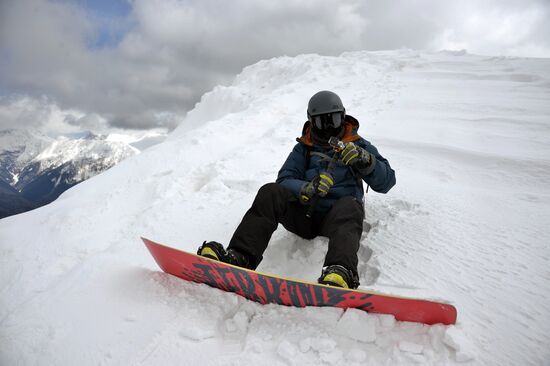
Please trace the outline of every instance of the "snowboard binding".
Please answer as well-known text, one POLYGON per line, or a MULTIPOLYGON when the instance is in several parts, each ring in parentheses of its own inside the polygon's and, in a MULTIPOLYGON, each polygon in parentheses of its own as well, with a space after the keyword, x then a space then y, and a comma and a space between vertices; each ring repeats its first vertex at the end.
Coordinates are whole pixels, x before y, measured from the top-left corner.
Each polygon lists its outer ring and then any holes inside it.
POLYGON ((197 255, 201 256, 215 260, 225 262, 225 258, 227 254, 225 249, 224 249, 223 245, 217 242, 213 241, 208 242, 204 241, 202 245, 197 249, 197 255))
POLYGON ((344 267, 340 265, 331 265, 324 268, 320 277, 318 280, 318 283, 327 285, 332 286, 355 289, 359 286, 358 276, 351 271, 344 267))
POLYGON ((251 263, 248 257, 242 253, 236 250, 231 248, 227 250, 224 249, 223 245, 217 242, 213 241, 208 242, 204 241, 202 245, 198 248, 197 253, 198 255, 237 266, 245 268, 252 269, 251 263))

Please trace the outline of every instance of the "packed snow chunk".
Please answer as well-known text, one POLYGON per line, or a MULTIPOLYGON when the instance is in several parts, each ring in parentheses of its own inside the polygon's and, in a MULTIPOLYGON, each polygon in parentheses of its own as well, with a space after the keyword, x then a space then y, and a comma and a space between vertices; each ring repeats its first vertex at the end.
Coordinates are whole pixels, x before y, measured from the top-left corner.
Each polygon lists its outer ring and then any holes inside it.
POLYGON ((245 311, 239 311, 231 318, 226 320, 225 323, 226 330, 229 332, 238 332, 243 333, 247 330, 249 322, 249 317, 245 311))
POLYGON ((444 351, 445 345, 443 340, 447 326, 441 324, 431 325, 428 331, 428 335, 430 340, 430 344, 434 351, 440 353, 444 351))
POLYGON ((385 329, 390 329, 394 327, 396 323, 396 321, 395 316, 388 314, 378 314, 377 316, 379 320, 380 324, 381 327, 385 329))
POLYGON ((455 326, 454 327, 450 327, 446 330, 443 342, 448 346, 455 350, 455 360, 458 362, 466 362, 474 359, 473 345, 471 343, 466 334, 465 334, 455 326))
POLYGON ((399 362, 399 364, 406 364, 408 365, 413 364, 417 364, 422 365, 427 363, 426 357, 422 354, 418 354, 406 352, 407 353, 403 353, 404 359, 407 361, 403 362, 404 361, 399 362))
POLYGON ((341 317, 344 312, 342 308, 328 307, 304 307, 301 311, 305 313, 308 318, 320 325, 327 328, 332 329, 336 326, 341 317))
POLYGON ((323 352, 323 350, 320 351, 320 358, 322 361, 332 365, 342 363, 340 362, 343 358, 343 352, 339 349, 334 349, 329 352, 323 352))
POLYGON ((332 352, 337 346, 336 342, 332 339, 325 338, 321 337, 308 337, 302 339, 299 344, 300 351, 303 353, 313 350, 319 352, 332 352))
POLYGON ((415 354, 421 354, 424 348, 423 345, 412 342, 406 341, 400 341, 398 345, 400 350, 404 352, 407 352, 415 354))
POLYGON ((277 354, 286 360, 291 361, 293 360, 297 353, 297 347, 293 344, 286 340, 284 340, 278 345, 277 350, 277 354))
POLYGON ((182 328, 179 332, 179 336, 183 338, 198 341, 204 340, 210 338, 214 338, 216 335, 216 331, 214 328, 208 327, 203 328, 190 326, 191 327, 186 327, 182 328))
POLYGON ((336 328, 337 335, 338 334, 349 337, 356 340, 367 343, 375 342, 376 338, 376 331, 379 326, 379 318, 375 315, 371 315, 361 310, 355 309, 347 309, 338 322, 336 328))
POLYGON ((346 353, 346 357, 348 361, 359 363, 363 363, 367 358, 367 356, 366 352, 360 349, 356 348, 355 348, 346 353))
POLYGON ((187 309, 187 312, 190 316, 181 324, 181 328, 178 331, 178 335, 182 338, 194 341, 201 341, 207 339, 216 337, 218 331, 215 323, 209 321, 209 314, 212 314, 213 309, 208 307, 204 307, 202 314, 199 308, 195 308, 187 309))
POLYGON ((343 356, 343 352, 339 349, 336 341, 332 339, 320 337, 313 338, 309 337, 300 342, 300 350, 304 353, 311 349, 317 352, 321 361, 325 362, 329 364, 338 364, 342 360, 343 356))
POLYGON ((309 337, 302 339, 299 343, 299 347, 300 351, 304 354, 312 351, 312 354, 318 355, 319 359, 325 362, 330 364, 334 364, 341 360, 343 356, 343 352, 338 348, 338 344, 334 339, 326 338, 328 336, 325 334, 324 336, 314 337, 309 337))

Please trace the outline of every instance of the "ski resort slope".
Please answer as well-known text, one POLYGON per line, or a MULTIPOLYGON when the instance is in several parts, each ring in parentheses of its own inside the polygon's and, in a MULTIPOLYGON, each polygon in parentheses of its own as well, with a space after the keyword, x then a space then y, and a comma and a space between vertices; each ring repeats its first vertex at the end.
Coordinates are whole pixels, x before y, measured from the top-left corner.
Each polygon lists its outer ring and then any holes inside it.
MULTIPOLYGON (((428 53, 403 51, 345 53, 338 57, 306 56, 274 58, 245 68, 230 86, 220 86, 205 95, 166 141, 73 188, 48 206, 0 221, 0 365, 233 364, 237 365, 402 364, 549 365, 550 293, 550 60, 477 56, 459 52, 428 53), (140 235, 191 252, 205 239, 227 243, 261 185, 274 180, 302 128, 310 95, 325 88, 340 94, 349 113, 361 121, 360 134, 375 145, 396 170, 397 184, 386 196, 370 191, 366 197, 366 217, 359 255, 362 287, 388 293, 449 301, 458 308, 458 325, 449 327, 397 322, 390 316, 371 315, 360 311, 329 308, 294 308, 253 303, 235 295, 163 274, 139 239, 140 235)), ((274 234, 259 271, 313 281, 319 276, 327 244, 327 239, 304 240, 279 228, 274 234)))

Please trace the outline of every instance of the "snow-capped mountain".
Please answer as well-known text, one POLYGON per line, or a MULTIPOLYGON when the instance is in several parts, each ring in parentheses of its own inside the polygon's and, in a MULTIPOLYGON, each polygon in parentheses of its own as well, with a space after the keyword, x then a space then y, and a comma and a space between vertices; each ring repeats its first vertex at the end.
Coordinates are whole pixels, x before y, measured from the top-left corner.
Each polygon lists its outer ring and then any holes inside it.
POLYGON ((124 141, 104 135, 96 135, 89 132, 68 137, 61 137, 55 140, 42 135, 34 131, 9 130, 0 134, 4 149, 0 154, 0 172, 2 181, 16 190, 0 197, 0 206, 3 210, 3 218, 9 213, 14 214, 51 202, 67 189, 114 166, 121 161, 140 151, 124 141))
POLYGON ((25 129, 0 130, 0 179, 14 187, 18 183, 19 174, 31 160, 40 154, 45 149, 55 140, 35 130, 25 129))
POLYGON ((73 139, 62 137, 55 141, 30 161, 20 173, 19 178, 15 186, 23 192, 26 186, 37 178, 56 170, 66 175, 68 184, 75 184, 91 177, 115 165, 119 162, 139 152, 140 151, 124 142, 116 141, 110 141, 105 135, 95 135, 90 133, 84 137, 73 139))
MULTIPOLYGON (((70 189, 52 204, 0 221, 0 364, 91 365, 179 365, 183 364, 238 365, 459 365, 546 365, 550 359, 548 304, 550 300, 550 145, 549 60, 479 56, 458 52, 428 53, 402 50, 382 52, 349 52, 335 58, 312 55, 274 58, 245 68, 230 86, 220 86, 208 93, 167 140, 70 189), (396 171, 397 184, 386 196, 370 192, 366 196, 364 230, 358 255, 362 288, 399 295, 451 301, 459 311, 457 326, 411 324, 375 314, 331 308, 300 308, 257 304, 230 293, 178 279, 162 273, 139 239, 140 235, 192 252, 206 239, 227 243, 262 184, 273 181, 301 133, 308 101, 315 92, 328 89, 339 93, 348 112, 361 122, 359 133, 378 147, 396 171)), ((280 228, 273 235, 258 270, 286 277, 316 281, 328 246, 325 237, 307 241, 280 228)))

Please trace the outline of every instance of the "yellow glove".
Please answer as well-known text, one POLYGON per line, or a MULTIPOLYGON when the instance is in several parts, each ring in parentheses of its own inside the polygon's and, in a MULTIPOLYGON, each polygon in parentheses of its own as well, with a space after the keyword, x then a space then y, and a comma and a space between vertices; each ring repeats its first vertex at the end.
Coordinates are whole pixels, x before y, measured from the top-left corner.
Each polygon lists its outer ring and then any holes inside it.
POLYGON ((326 196, 331 188, 334 184, 333 176, 326 172, 324 172, 320 174, 318 178, 317 193, 319 196, 324 197, 326 196))
POLYGON ((310 182, 306 183, 302 188, 300 194, 300 201, 303 203, 308 203, 313 196, 317 194, 321 197, 325 197, 328 193, 331 188, 334 184, 334 180, 331 174, 326 172, 322 172, 321 174, 310 182))
POLYGON ((341 159, 344 164, 350 166, 355 166, 359 161, 361 164, 361 166, 368 166, 371 162, 371 158, 372 160, 371 154, 362 148, 356 145, 352 142, 350 142, 345 144, 345 148, 341 151, 341 159))

